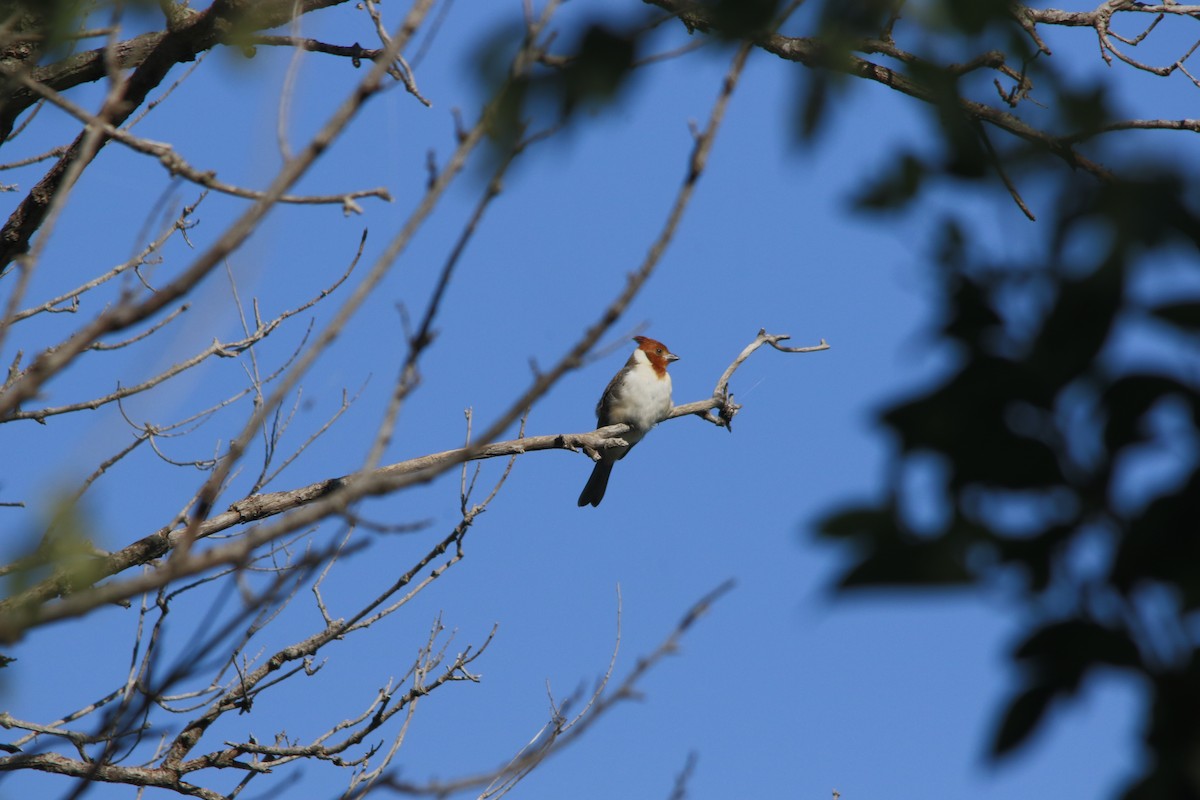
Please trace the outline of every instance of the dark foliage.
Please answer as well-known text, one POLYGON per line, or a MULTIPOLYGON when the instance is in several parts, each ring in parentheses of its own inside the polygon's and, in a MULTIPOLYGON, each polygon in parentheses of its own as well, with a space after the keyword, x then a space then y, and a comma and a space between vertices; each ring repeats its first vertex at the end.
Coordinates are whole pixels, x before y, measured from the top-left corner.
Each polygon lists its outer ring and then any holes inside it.
MULTIPOLYGON (((1191 189, 1166 159, 1120 164, 1111 182, 1081 177, 1056 154, 1025 149, 1008 160, 1058 202, 1029 239, 1045 243, 1039 256, 1019 265, 992 263, 967 223, 950 217, 943 220, 937 277, 942 291, 942 318, 936 337, 962 358, 952 376, 882 412, 881 421, 896 439, 893 476, 934 460, 943 467, 930 496, 943 508, 942 523, 920 530, 904 513, 907 490, 894 483, 880 502, 849 507, 820 522, 821 535, 845 544, 853 561, 839 581, 843 591, 867 587, 1005 586, 1029 623, 1012 655, 1017 687, 998 721, 991 752, 1003 756, 1028 741, 1055 702, 1076 692, 1093 673, 1114 669, 1143 679, 1150 692, 1143 728, 1151 758, 1126 797, 1200 797, 1195 755, 1200 736, 1200 656, 1192 623, 1200 598, 1200 467, 1194 454, 1200 437, 1200 378, 1186 353, 1196 347, 1200 307, 1193 296, 1155 305, 1140 299, 1133 286, 1155 281, 1157 263, 1195 259, 1200 219, 1188 200, 1191 189), (1177 450, 1191 452, 1171 465, 1171 477, 1152 484, 1136 475, 1135 463, 1164 453, 1166 427, 1177 450), (1133 338, 1154 338, 1160 351, 1181 356, 1147 364, 1121 355, 1121 347, 1133 338), (1014 512, 1022 518, 1018 531, 1010 523, 1014 512)), ((901 155, 894 171, 863 191, 859 205, 867 211, 902 211, 933 183, 957 180, 963 192, 999 182, 979 138, 942 110, 943 158, 935 163, 901 155)), ((1064 94, 1059 111, 1085 128, 1103 125, 1103 93, 1084 100, 1064 94)), ((979 23, 972 17, 955 23, 968 33, 979 23)))

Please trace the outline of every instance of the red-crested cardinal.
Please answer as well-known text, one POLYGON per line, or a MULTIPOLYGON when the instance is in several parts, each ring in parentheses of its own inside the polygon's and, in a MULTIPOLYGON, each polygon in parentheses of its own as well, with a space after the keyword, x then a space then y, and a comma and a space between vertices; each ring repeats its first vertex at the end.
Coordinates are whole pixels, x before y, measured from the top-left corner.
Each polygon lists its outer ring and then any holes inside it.
POLYGON ((604 448, 578 500, 579 507, 587 505, 598 506, 603 498, 614 463, 620 459, 672 410, 671 379, 667 372, 668 364, 679 359, 660 342, 643 336, 635 336, 638 346, 624 366, 609 383, 596 407, 598 428, 621 423, 629 425, 630 430, 620 435, 628 446, 604 448))

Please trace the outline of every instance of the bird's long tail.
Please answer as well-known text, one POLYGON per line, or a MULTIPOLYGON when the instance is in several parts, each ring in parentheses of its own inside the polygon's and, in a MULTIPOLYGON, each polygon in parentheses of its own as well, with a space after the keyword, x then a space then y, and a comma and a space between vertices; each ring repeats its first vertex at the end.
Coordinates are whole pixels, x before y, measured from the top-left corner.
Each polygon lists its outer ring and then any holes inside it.
POLYGON ((598 506, 604 496, 612 469, 613 463, 603 460, 596 463, 590 476, 578 500, 578 506, 582 507, 586 505, 598 506))

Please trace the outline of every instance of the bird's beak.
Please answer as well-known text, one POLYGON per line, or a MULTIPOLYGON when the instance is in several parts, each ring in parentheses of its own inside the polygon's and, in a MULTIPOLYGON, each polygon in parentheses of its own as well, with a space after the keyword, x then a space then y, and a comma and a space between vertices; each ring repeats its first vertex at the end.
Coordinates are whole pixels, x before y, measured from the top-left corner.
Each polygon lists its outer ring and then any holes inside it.
POLYGON ((680 357, 672 353, 668 353, 666 356, 666 360, 669 362, 673 362, 679 360, 680 357))

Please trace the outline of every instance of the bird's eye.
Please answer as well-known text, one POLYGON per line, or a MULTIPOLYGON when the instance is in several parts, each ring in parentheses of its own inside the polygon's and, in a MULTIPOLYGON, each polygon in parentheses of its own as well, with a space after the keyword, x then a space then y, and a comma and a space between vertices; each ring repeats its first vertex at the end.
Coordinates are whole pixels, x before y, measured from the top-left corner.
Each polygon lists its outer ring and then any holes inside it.
POLYGON ((661 355, 663 352, 662 348, 657 348, 655 353, 661 355))

